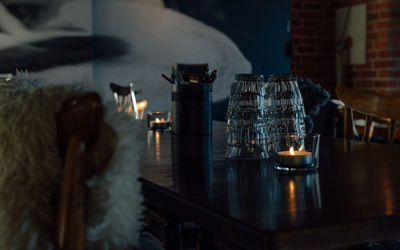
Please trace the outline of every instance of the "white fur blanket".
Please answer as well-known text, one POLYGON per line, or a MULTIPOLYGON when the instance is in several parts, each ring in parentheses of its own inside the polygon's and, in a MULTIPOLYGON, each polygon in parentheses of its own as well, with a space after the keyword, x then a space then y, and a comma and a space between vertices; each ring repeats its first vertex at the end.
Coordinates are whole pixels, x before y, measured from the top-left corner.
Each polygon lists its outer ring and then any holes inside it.
MULTIPOLYGON (((7 86, 0 84, 0 249, 33 250, 53 249, 54 229, 56 220, 57 198, 59 194, 63 165, 56 143, 57 136, 55 115, 61 107, 63 101, 74 95, 81 93, 88 89, 77 84, 64 86, 48 86, 37 80, 33 80, 20 75, 14 82, 7 86)), ((130 249, 137 244, 141 222, 142 204, 141 187, 138 181, 140 152, 143 144, 139 138, 139 134, 143 134, 144 129, 139 122, 135 122, 126 115, 117 112, 115 104, 108 102, 105 106, 105 122, 118 133, 118 144, 110 162, 111 166, 101 175, 91 178, 87 183, 89 190, 89 200, 86 227, 86 249, 130 249)))

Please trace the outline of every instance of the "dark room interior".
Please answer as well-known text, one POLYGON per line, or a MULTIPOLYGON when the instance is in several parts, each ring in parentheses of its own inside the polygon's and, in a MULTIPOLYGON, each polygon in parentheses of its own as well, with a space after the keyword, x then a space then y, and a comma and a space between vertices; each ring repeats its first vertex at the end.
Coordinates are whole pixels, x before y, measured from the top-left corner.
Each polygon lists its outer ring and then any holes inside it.
POLYGON ((245 0, 0 0, 0 222, 0 250, 280 250, 304 249, 363 250, 400 250, 400 195, 400 6, 400 0, 245 0))

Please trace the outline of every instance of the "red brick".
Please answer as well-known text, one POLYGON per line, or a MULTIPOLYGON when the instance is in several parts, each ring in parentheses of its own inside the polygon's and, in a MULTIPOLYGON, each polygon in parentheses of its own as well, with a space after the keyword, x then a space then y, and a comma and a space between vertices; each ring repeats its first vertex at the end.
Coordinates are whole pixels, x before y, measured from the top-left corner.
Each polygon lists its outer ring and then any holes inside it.
POLYGON ((379 75, 379 77, 398 77, 400 76, 400 72, 399 71, 395 71, 391 70, 393 71, 387 70, 380 70, 379 75))
POLYGON ((373 31, 375 28, 375 23, 368 22, 367 25, 367 30, 369 31, 373 31))
POLYGON ((298 11, 294 13, 297 15, 295 16, 301 19, 314 19, 318 17, 319 16, 317 12, 313 11, 298 11))
POLYGON ((304 9, 311 10, 319 10, 321 9, 321 5, 320 3, 316 4, 318 3, 305 3, 304 5, 304 9))
POLYGON ((381 19, 389 18, 392 19, 396 19, 400 18, 400 11, 396 10, 386 10, 388 11, 383 11, 379 13, 380 20, 381 19))
POLYGON ((388 6, 390 10, 399 10, 400 8, 400 2, 397 0, 391 0, 393 1, 388 1, 388 6))
POLYGON ((372 80, 358 80, 354 81, 354 87, 361 88, 369 88, 374 87, 374 84, 372 80))
POLYGON ((395 38, 397 38, 395 39, 400 38, 400 31, 391 31, 387 33, 389 33, 389 37, 392 39, 395 38))
POLYGON ((312 38, 306 37, 308 38, 303 38, 302 40, 302 44, 305 45, 316 45, 321 43, 320 39, 316 38, 312 38))
POLYGON ((386 20, 385 21, 381 21, 377 23, 376 27, 378 28, 376 29, 388 29, 390 26, 391 22, 386 20))
POLYGON ((379 29, 398 29, 400 24, 400 20, 393 19, 390 19, 386 20, 377 22, 376 28, 379 29))
POLYGON ((377 72, 375 71, 368 70, 364 71, 360 71, 359 73, 360 77, 371 78, 371 77, 375 77, 377 76, 377 72))
POLYGON ((333 55, 324 55, 323 58, 323 60, 327 62, 331 62, 335 61, 336 57, 333 55))
POLYGON ((380 57, 383 58, 400 58, 400 51, 381 51, 380 53, 380 57))
POLYGON ((374 65, 375 65, 376 68, 393 68, 397 66, 397 62, 393 60, 389 60, 391 61, 376 61, 374 65))
POLYGON ((308 77, 314 81, 321 83, 324 88, 331 84, 334 91, 336 74, 335 67, 335 23, 334 16, 333 1, 319 0, 292 0, 292 19, 298 21, 298 26, 292 26, 292 39, 297 39, 297 43, 294 42, 293 56, 291 66, 291 70, 299 76, 308 77), (293 4, 297 7, 293 8, 293 4))
POLYGON ((310 53, 315 52, 315 47, 300 47, 296 50, 300 53, 310 53))
POLYGON ((400 44, 399 41, 395 40, 385 40, 383 41, 376 41, 374 47, 377 49, 391 49, 400 48, 400 44))
POLYGON ((306 20, 302 20, 302 26, 305 28, 309 28, 316 29, 320 27, 321 27, 321 23, 315 20, 311 20, 305 19, 306 20))
POLYGON ((375 83, 375 87, 392 88, 397 88, 397 82, 394 80, 376 80, 375 83))
POLYGON ((317 55, 303 55, 302 58, 305 63, 317 63, 319 64, 321 60, 321 57, 317 55))
POLYGON ((373 34, 377 34, 377 37, 374 39, 378 38, 381 39, 385 39, 389 38, 390 34, 388 30, 382 30, 384 31, 380 31, 376 33, 373 34))
POLYGON ((378 19, 378 13, 374 12, 376 13, 368 13, 367 16, 367 21, 374 21, 378 19))
POLYGON ((375 4, 374 3, 370 1, 369 3, 368 1, 367 7, 367 11, 368 13, 374 10, 375 10, 375 4))
POLYGON ((377 56, 377 52, 367 52, 367 58, 368 60, 373 59, 375 59, 377 56))
POLYGON ((375 41, 375 45, 374 47, 379 49, 381 48, 385 49, 389 48, 389 46, 388 41, 377 41, 376 43, 375 41))
POLYGON ((388 11, 381 11, 379 14, 380 20, 385 19, 390 17, 390 12, 388 11))
POLYGON ((394 19, 396 19, 400 18, 400 11, 390 11, 390 12, 389 16, 394 19))
POLYGON ((367 35, 367 39, 370 40, 376 40, 378 37, 378 33, 380 35, 381 32, 377 33, 375 32, 373 33, 368 33, 367 35))
POLYGON ((317 51, 320 54, 325 54, 323 55, 332 54, 335 50, 336 49, 332 46, 326 46, 322 47, 319 47, 317 51))
POLYGON ((316 34, 316 30, 315 29, 299 28, 295 31, 292 31, 296 33, 293 33, 299 35, 308 36, 315 35, 316 34))
POLYGON ((387 1, 379 3, 377 3, 375 5, 375 9, 378 10, 385 10, 389 9, 389 5, 387 1))
POLYGON ((365 65, 361 64, 356 64, 358 65, 348 65, 350 66, 352 70, 361 70, 365 69, 365 65))
POLYGON ((400 94, 400 92, 398 88, 396 87, 395 89, 391 88, 376 88, 375 91, 379 94, 381 94, 391 96, 399 96, 400 94))

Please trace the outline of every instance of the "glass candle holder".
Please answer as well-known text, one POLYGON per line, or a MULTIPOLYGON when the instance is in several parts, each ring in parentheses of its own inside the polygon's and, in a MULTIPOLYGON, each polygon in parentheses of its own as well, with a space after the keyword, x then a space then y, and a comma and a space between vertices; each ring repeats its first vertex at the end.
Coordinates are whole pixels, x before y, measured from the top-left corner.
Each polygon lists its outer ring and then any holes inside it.
POLYGON ((320 134, 290 133, 282 133, 280 134, 276 134, 272 137, 273 143, 273 148, 274 152, 273 156, 275 167, 275 169, 279 170, 292 172, 301 171, 312 171, 317 169, 319 165, 319 154, 320 134))
POLYGON ((147 118, 148 128, 153 130, 157 130, 161 129, 161 130, 170 128, 170 112, 166 111, 150 111, 148 112, 147 113, 147 118))

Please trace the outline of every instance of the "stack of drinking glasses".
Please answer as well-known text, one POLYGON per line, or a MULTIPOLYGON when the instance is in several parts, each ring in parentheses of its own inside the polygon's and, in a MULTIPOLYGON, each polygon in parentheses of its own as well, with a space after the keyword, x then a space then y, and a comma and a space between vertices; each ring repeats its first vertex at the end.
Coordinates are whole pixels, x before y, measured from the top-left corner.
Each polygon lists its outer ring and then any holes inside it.
POLYGON ((275 134, 286 133, 306 133, 304 118, 305 118, 305 113, 303 101, 298 85, 296 76, 289 74, 270 75, 268 81, 265 85, 265 104, 267 112, 265 122, 266 120, 266 126, 268 138, 267 147, 267 152, 272 154, 273 150, 273 140, 275 134))
POLYGON ((266 110, 265 109, 265 97, 264 78, 262 75, 252 74, 237 74, 231 88, 231 93, 227 113, 227 147, 226 157, 230 158, 249 159, 263 159, 267 158, 266 147, 266 141, 267 137, 265 119, 266 110))

